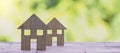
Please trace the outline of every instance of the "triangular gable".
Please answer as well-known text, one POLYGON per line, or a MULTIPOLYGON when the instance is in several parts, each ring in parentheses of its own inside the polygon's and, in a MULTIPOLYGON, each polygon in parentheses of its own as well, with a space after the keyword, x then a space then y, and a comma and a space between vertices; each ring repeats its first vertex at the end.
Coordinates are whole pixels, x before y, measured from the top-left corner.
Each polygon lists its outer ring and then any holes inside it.
POLYGON ((54 18, 46 25, 51 29, 67 29, 55 18, 54 18))
POLYGON ((37 17, 34 13, 30 18, 23 23, 18 29, 48 29, 48 27, 37 17))

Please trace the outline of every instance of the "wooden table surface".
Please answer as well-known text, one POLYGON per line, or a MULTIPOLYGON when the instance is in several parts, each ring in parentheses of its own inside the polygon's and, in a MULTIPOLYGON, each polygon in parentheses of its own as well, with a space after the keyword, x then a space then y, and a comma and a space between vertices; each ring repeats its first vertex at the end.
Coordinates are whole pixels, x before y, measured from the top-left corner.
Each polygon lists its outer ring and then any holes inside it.
POLYGON ((70 42, 72 43, 68 42, 64 44, 66 45, 62 46, 56 46, 56 43, 53 43, 53 46, 47 46, 45 51, 37 51, 36 48, 36 43, 32 43, 31 46, 31 50, 21 50, 21 46, 20 42, 1 42, 0 45, 0 53, 120 53, 120 42, 70 42))

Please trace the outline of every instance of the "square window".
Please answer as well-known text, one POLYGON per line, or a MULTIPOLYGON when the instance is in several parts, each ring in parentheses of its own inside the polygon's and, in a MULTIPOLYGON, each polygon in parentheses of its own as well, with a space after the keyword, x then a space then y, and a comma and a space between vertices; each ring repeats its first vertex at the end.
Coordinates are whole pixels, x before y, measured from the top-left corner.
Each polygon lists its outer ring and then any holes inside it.
POLYGON ((62 34, 62 30, 57 30, 57 34, 62 34))
POLYGON ((48 35, 49 34, 52 34, 52 30, 47 30, 48 35))
POLYGON ((29 30, 24 30, 24 34, 25 36, 29 36, 31 33, 31 31, 29 30))
POLYGON ((43 36, 43 30, 37 30, 37 35, 39 36, 43 36))

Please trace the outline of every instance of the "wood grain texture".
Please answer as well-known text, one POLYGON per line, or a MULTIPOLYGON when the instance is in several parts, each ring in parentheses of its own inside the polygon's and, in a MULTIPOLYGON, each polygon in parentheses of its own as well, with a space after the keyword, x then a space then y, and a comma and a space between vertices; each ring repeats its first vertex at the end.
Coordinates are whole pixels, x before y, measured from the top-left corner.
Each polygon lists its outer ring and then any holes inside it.
POLYGON ((46 36, 47 37, 47 40, 46 40, 46 45, 51 46, 52 45, 52 37, 57 37, 57 46, 64 46, 64 29, 66 29, 66 27, 61 24, 56 18, 53 18, 47 25, 51 31, 52 30, 52 34, 49 34, 46 36), (61 34, 57 34, 58 31, 57 30, 61 30, 62 32, 61 34), (49 35, 51 35, 50 37, 49 35), (47 36, 48 36, 48 37, 47 36))
POLYGON ((30 50, 31 49, 30 44, 31 46, 31 41, 29 40, 33 39, 37 39, 37 50, 46 50, 46 44, 48 46, 52 46, 52 37, 57 37, 57 45, 60 46, 64 46, 64 29, 67 29, 55 18, 53 18, 47 25, 43 24, 45 23, 41 21, 43 20, 40 20, 34 13, 31 17, 26 20, 23 24, 18 27, 18 29, 21 29, 21 50, 30 50), (43 35, 42 36, 38 36, 37 34, 37 30, 43 30, 42 34, 43 32, 43 35), (25 30, 30 30, 30 35, 28 36, 25 35, 25 30), (47 30, 48 30, 51 29, 52 30, 52 34, 48 34, 47 30), (57 34, 57 30, 61 30, 62 33, 61 34, 57 34))
POLYGON ((46 43, 47 46, 52 46, 52 35, 51 34, 47 34, 46 39, 47 40, 46 43))
POLYGON ((19 42, 1 42, 0 45, 0 53, 120 53, 120 42, 78 42, 74 43, 66 42, 68 43, 65 42, 64 46, 56 46, 57 43, 53 43, 53 46, 47 46, 45 51, 37 51, 35 45, 36 47, 36 43, 32 42, 31 48, 32 46, 31 50, 21 50, 21 43, 19 42))
POLYGON ((37 39, 37 50, 45 50, 46 48, 46 41, 47 29, 48 29, 47 25, 45 25, 43 21, 38 18, 34 13, 30 18, 29 18, 19 27, 17 28, 20 29, 21 29, 21 50, 30 50, 31 49, 30 44, 31 46, 31 41, 29 40, 33 39, 37 39), (42 34, 43 33, 41 36, 39 36, 37 35, 37 30, 43 30, 42 34), (28 36, 25 35, 25 30, 29 30, 28 29, 30 30, 30 35, 28 36))

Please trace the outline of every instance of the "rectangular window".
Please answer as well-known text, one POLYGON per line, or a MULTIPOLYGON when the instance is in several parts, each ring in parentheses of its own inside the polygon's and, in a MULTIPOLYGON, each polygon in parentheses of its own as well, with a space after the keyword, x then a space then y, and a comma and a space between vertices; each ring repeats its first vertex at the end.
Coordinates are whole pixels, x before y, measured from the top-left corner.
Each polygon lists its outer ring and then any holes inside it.
POLYGON ((37 35, 39 36, 43 36, 43 30, 37 30, 37 35))
POLYGON ((57 34, 62 34, 62 30, 57 30, 57 34))
POLYGON ((48 35, 49 34, 52 34, 52 30, 47 30, 48 35))
POLYGON ((28 30, 24 30, 24 34, 25 36, 29 36, 31 33, 31 31, 27 29, 28 30))

